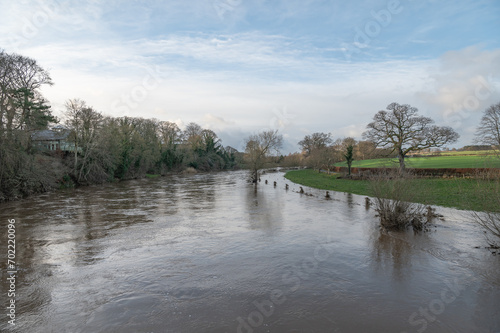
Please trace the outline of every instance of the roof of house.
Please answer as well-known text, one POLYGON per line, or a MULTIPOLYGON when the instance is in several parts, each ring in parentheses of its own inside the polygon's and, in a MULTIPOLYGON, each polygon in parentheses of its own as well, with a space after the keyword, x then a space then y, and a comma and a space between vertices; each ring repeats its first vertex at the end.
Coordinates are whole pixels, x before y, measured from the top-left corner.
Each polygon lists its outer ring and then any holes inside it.
POLYGON ((43 141, 62 140, 67 139, 70 133, 70 130, 66 129, 62 130, 56 130, 58 131, 50 130, 45 130, 35 131, 32 135, 32 140, 37 141, 43 141))

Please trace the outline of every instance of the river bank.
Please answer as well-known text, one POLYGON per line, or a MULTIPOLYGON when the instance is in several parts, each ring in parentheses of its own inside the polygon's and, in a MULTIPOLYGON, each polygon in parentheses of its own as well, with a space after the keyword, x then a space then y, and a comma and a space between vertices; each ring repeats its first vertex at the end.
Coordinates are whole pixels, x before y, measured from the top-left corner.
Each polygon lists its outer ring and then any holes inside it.
MULTIPOLYGON (((453 178, 446 179, 440 178, 422 178, 414 182, 417 202, 429 205, 436 205, 464 210, 485 211, 496 211, 499 209, 493 200, 489 200, 484 198, 495 198, 498 194, 498 182, 486 181, 473 179, 453 178), (482 195, 477 195, 479 190, 482 195)), ((343 179, 339 178, 340 174, 334 174, 320 173, 310 169, 303 170, 291 171, 286 173, 285 178, 296 183, 307 186, 325 190, 351 193, 360 195, 373 196, 373 192, 370 186, 370 181, 366 180, 361 180, 343 179)))

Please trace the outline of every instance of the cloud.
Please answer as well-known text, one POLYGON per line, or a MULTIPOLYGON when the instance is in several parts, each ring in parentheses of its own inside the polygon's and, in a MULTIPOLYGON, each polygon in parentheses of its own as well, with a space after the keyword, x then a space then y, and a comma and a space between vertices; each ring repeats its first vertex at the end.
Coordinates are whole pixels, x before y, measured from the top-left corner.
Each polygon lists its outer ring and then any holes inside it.
POLYGON ((439 58, 437 65, 428 69, 428 83, 425 90, 420 91, 415 95, 427 106, 427 112, 438 116, 435 120, 440 123, 447 125, 464 134, 460 141, 465 144, 472 141, 472 134, 478 124, 483 111, 490 105, 500 100, 500 49, 490 50, 481 50, 477 45, 460 50, 447 52, 439 58))
POLYGON ((219 130, 232 127, 236 124, 234 121, 228 121, 221 117, 208 113, 209 114, 205 114, 205 115, 201 121, 201 123, 202 127, 213 130, 219 130))
MULTIPOLYGON (((493 35, 486 36, 484 46, 449 52, 437 58, 448 45, 469 45, 454 36, 458 22, 464 27, 492 19, 493 8, 470 1, 457 8, 437 2, 403 2, 404 8, 360 55, 347 62, 341 47, 343 41, 352 43, 355 30, 374 20, 372 12, 386 9, 387 1, 338 2, 286 0, 270 2, 266 0, 244 1, 210 0, 129 2, 95 0, 71 3, 59 0, 13 2, 0 0, 0 44, 9 52, 16 51, 33 58, 51 73, 55 85, 42 91, 59 113, 66 99, 79 97, 105 114, 153 117, 163 120, 178 119, 179 124, 193 121, 218 130, 237 146, 236 135, 245 135, 264 129, 280 129, 292 147, 307 134, 314 132, 330 132, 335 136, 358 136, 376 112, 392 102, 412 104, 440 123, 455 124, 456 105, 473 105, 475 95, 485 96, 487 90, 479 89, 485 81, 498 88, 498 48, 493 35), (14 44, 12 37, 21 34, 28 24, 34 24, 38 32, 20 44, 14 44), (221 16, 216 7, 222 4, 230 5, 221 16), (46 20, 33 20, 39 15, 48 12, 46 20), (444 42, 438 44, 429 41, 438 38, 444 42)), ((463 108, 465 114, 478 114, 490 100, 486 98, 476 110, 470 112, 463 108)), ((495 91, 490 99, 499 98, 495 91)))
POLYGON ((418 97, 428 104, 435 107, 444 118, 465 113, 463 112, 474 113, 480 112, 500 97, 500 92, 497 86, 500 73, 500 49, 492 50, 481 50, 477 47, 470 47, 462 50, 447 52, 440 58, 437 67, 429 69, 429 84, 427 90, 418 93, 418 97))

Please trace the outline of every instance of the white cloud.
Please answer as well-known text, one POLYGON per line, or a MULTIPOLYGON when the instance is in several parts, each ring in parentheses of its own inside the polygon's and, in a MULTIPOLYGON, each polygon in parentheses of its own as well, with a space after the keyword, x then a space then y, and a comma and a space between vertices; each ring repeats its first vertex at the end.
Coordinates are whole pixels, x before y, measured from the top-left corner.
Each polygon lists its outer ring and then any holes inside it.
MULTIPOLYGON (((220 15, 214 5, 224 0, 163 1, 135 2, 124 6, 122 2, 95 0, 84 2, 68 2, 56 0, 11 2, 0 0, 0 44, 9 52, 16 51, 34 58, 51 73, 56 86, 45 88, 44 92, 56 110, 61 112, 65 99, 79 97, 105 114, 153 117, 164 120, 174 120, 181 125, 194 121, 219 131, 236 146, 238 135, 246 135, 265 128, 279 128, 293 147, 305 135, 314 132, 331 132, 335 136, 359 136, 375 113, 392 102, 412 104, 439 122, 455 125, 450 115, 457 114, 455 106, 465 102, 485 80, 494 86, 498 84, 499 50, 482 51, 479 47, 450 52, 435 60, 431 55, 412 55, 419 48, 426 48, 430 39, 445 28, 446 24, 437 19, 419 22, 405 37, 411 47, 406 54, 393 54, 396 39, 402 22, 415 16, 419 7, 436 18, 446 13, 444 4, 414 3, 394 21, 361 56, 347 63, 340 47, 342 40, 352 41, 353 29, 371 20, 371 10, 379 10, 388 4, 384 1, 359 3, 308 1, 279 1, 270 3, 264 0, 233 2, 234 6, 220 15), (21 35, 30 23, 37 29, 35 35, 26 39, 21 35), (47 20, 32 21, 39 15, 47 11, 47 20), (24 43, 15 44, 11 36, 22 36, 24 43), (372 53, 379 61, 365 61, 372 53), (392 37, 384 42, 385 36, 392 37)), ((486 104, 498 97, 498 89, 470 114, 479 114, 486 104)), ((483 11, 477 11, 478 5, 470 1, 466 6, 476 20, 483 11)), ((465 134, 471 129, 460 125, 465 134)), ((463 12, 461 8, 455 11, 452 16, 463 12)))
POLYGON ((492 50, 482 50, 477 47, 470 47, 462 50, 448 52, 440 58, 437 67, 429 68, 428 81, 426 89, 417 93, 417 97, 426 104, 428 111, 438 116, 436 121, 451 126, 456 130, 464 134, 460 141, 465 145, 472 141, 472 134, 479 123, 482 112, 490 105, 500 100, 500 87, 499 83, 500 69, 500 49, 492 50))
MULTIPOLYGON (((287 147, 295 147, 305 134, 295 128, 299 124, 311 132, 319 131, 331 132, 336 136, 357 136, 376 111, 395 101, 412 102, 414 88, 421 88, 423 74, 426 62, 393 61, 374 64, 366 63, 346 64, 320 58, 314 59, 288 56, 278 52, 263 51, 264 56, 260 57, 258 51, 254 52, 261 63, 258 67, 272 68, 284 58, 308 75, 271 79, 269 75, 238 68, 224 71, 207 68, 191 68, 181 61, 178 66, 155 56, 165 50, 154 51, 158 45, 153 41, 148 41, 138 46, 111 44, 106 45, 100 50, 87 49, 87 45, 49 45, 44 48, 31 48, 27 53, 37 59, 41 65, 50 69, 56 85, 43 90, 56 109, 61 111, 65 100, 76 97, 82 98, 103 113, 115 116, 130 116, 153 117, 163 120, 180 119, 185 123, 195 121, 206 127, 226 132, 225 137, 237 146, 234 134, 249 133, 264 129, 278 129, 289 137, 290 143, 287 147), (156 72, 159 77, 158 84, 152 79, 151 72, 156 72), (61 54, 61 60, 52 58, 52 54, 61 54), (350 126, 358 129, 349 131, 343 130, 350 126), (148 90, 143 84, 146 79, 148 90)), ((189 49, 210 48, 214 61, 225 62, 238 61, 252 48, 259 49, 259 42, 255 39, 239 41, 228 53, 217 51, 211 41, 197 38, 196 43, 184 45, 174 36, 173 42, 179 45, 180 52, 190 55, 189 49)), ((263 41, 261 50, 268 50, 269 42, 263 41)), ((275 49, 280 49, 279 38, 275 38, 275 49)), ((170 43, 167 41, 160 41, 159 46, 170 43)), ((168 47, 170 51, 175 52, 176 47, 168 47)))

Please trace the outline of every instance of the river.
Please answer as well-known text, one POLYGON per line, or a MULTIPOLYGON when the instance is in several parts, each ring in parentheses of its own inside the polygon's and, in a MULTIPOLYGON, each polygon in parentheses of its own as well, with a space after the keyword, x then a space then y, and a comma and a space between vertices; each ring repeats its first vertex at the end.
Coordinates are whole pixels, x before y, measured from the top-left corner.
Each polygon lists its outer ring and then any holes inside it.
POLYGON ((299 186, 285 179, 282 172, 264 174, 257 190, 245 181, 245 171, 170 176, 153 179, 143 179, 60 191, 0 205, 2 290, 1 331, 26 332, 387 332, 500 332, 500 257, 487 250, 483 234, 465 212, 438 207, 436 211, 444 216, 444 220, 437 219, 429 232, 418 234, 411 232, 393 233, 380 230, 373 208, 365 208, 364 197, 334 191, 328 201, 324 191, 303 187, 308 194, 298 194, 299 186), (15 218, 16 233, 15 327, 8 323, 8 293, 11 286, 7 280, 7 222, 15 218))

